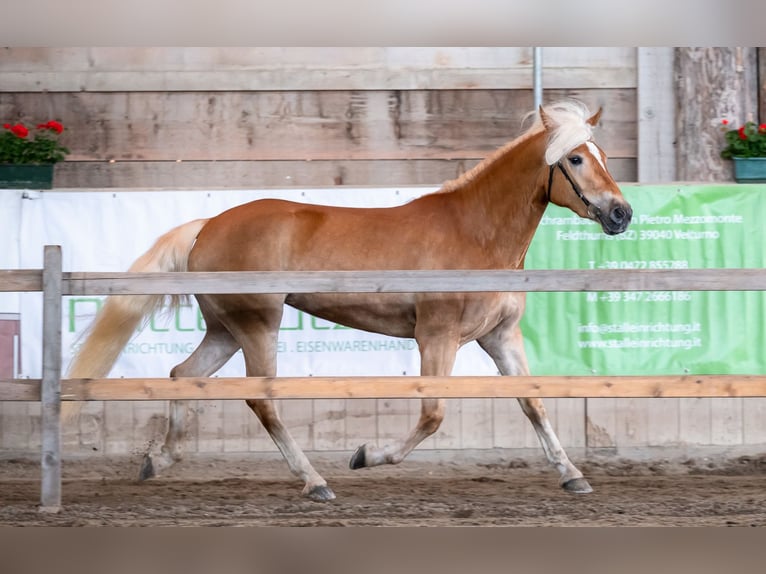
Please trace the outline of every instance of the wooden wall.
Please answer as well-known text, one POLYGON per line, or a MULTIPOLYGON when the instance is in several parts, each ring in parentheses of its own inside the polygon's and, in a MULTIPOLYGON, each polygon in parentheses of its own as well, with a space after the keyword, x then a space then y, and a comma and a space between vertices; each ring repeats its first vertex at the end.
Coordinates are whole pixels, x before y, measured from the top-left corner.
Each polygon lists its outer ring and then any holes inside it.
POLYGON ((759 111, 758 48, 732 47, 728 48, 676 48, 675 69, 677 106, 676 129, 677 138, 684 143, 677 148, 678 179, 685 181, 733 181, 732 161, 722 159, 719 153, 726 143, 721 129, 721 118, 727 118, 735 128, 748 120, 758 122, 759 111))
MULTIPOLYGON (((67 127, 65 140, 72 150, 70 159, 56 167, 56 186, 98 191, 107 188, 228 188, 433 185, 456 176, 520 132, 521 117, 532 108, 531 48, 198 48, 108 48, 14 49, 0 51, 0 117, 3 121, 60 119, 67 127)), ((722 399, 561 399, 546 401, 551 418, 565 448, 615 449, 652 446, 757 446, 766 442, 764 400, 722 399)), ((638 72, 638 50, 631 48, 545 48, 544 57, 545 100, 574 96, 605 110, 598 138, 609 154, 611 171, 622 181, 636 181, 639 124, 637 81, 644 82, 641 123, 666 130, 667 123, 656 118, 673 118, 673 98, 645 96, 654 85, 667 86, 667 77, 638 72)), ((302 448, 315 451, 352 450, 365 441, 383 443, 402 436, 417 421, 419 402, 403 400, 295 400, 279 404, 287 423, 302 448)), ((163 436, 168 404, 160 402, 95 403, 88 404, 78 429, 65 429, 66 454, 139 454, 163 436)), ((427 449, 539 448, 536 436, 514 399, 449 400, 447 416, 440 430, 420 447, 427 449)), ((189 452, 240 452, 276 450, 254 415, 240 402, 198 401, 188 434, 189 452)), ((35 404, 0 403, 0 453, 35 453, 39 448, 39 405, 35 404)), ((647 60, 660 58, 668 75, 672 72, 672 48, 642 52, 647 60)), ((664 158, 655 153, 645 168, 658 178, 673 172, 672 164, 653 165, 664 158)))
MULTIPOLYGON (((532 49, 528 48, 70 48, 6 48, 0 59, 0 117, 5 121, 20 119, 35 122, 56 118, 67 126, 64 140, 73 153, 56 168, 56 186, 95 189, 107 187, 240 188, 353 185, 432 185, 451 179, 518 134, 523 115, 532 109, 532 49)), ((636 180, 636 57, 634 48, 551 48, 544 50, 545 100, 576 96, 594 108, 605 106, 599 139, 609 155, 612 172, 622 181, 636 180)))

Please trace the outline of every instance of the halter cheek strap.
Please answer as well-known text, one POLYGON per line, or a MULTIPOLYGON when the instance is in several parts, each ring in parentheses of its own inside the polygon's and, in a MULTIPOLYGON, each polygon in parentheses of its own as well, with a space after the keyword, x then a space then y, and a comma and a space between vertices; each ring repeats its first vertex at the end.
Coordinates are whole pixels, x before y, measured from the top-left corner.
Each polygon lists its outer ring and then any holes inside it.
POLYGON ((547 198, 550 203, 551 197, 551 192, 554 172, 556 167, 558 167, 571 186, 577 196, 579 197, 586 207, 590 207, 592 204, 583 193, 581 188, 562 165, 561 161, 559 161, 554 164, 550 165, 547 192, 547 198))

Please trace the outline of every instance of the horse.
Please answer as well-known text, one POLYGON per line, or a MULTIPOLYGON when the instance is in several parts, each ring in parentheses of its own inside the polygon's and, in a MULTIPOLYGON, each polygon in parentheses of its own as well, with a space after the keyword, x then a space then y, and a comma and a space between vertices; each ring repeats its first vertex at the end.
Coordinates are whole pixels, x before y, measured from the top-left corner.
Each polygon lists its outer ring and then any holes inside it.
MULTIPOLYGON (((316 205, 273 199, 261 199, 232 208, 210 218, 191 221, 168 231, 128 269, 132 272, 328 270, 482 270, 523 268, 527 250, 548 203, 567 207, 577 215, 598 222, 605 234, 621 234, 631 222, 632 210, 607 168, 606 153, 592 140, 602 109, 592 115, 581 101, 567 100, 542 106, 526 115, 535 119, 523 133, 438 190, 392 208, 354 208, 316 205)), ((527 375, 529 370, 519 323, 525 309, 525 292, 472 292, 468 293, 365 293, 195 294, 207 328, 202 341, 189 357, 171 370, 170 377, 203 377, 212 375, 242 348, 247 376, 276 376, 278 330, 285 305, 345 326, 395 337, 414 338, 419 350, 422 376, 450 376, 459 347, 475 340, 493 360, 502 375, 527 375)), ((104 378, 140 323, 165 303, 162 295, 110 296, 89 328, 68 372, 71 378, 104 378)), ((250 406, 281 452, 291 472, 303 482, 302 494, 314 501, 331 501, 336 495, 312 465, 284 425, 272 400, 247 400, 250 406)), ((384 446, 363 444, 353 453, 349 464, 352 469, 400 463, 418 444, 438 429, 445 414, 445 399, 424 398, 416 427, 402 438, 384 446)), ((521 398, 518 402, 536 431, 547 460, 558 470, 560 487, 573 494, 593 491, 580 470, 569 459, 553 429, 541 399, 521 398)), ((151 478, 181 459, 187 408, 185 401, 172 401, 164 445, 151 447, 144 457, 139 477, 151 478)), ((77 406, 65 406, 64 418, 70 421, 77 412, 77 406)))

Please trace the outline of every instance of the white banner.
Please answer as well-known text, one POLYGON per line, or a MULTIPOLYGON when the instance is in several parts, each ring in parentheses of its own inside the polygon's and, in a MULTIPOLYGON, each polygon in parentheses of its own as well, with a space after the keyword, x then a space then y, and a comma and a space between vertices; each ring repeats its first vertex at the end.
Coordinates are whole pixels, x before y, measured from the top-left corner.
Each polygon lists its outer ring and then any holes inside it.
MULTIPOLYGON (((44 244, 62 245, 64 271, 124 271, 164 233, 174 226, 196 218, 213 216, 233 206, 264 197, 284 198, 304 202, 351 206, 387 207, 403 203, 431 190, 423 188, 390 188, 334 189, 315 190, 274 190, 156 191, 45 192, 22 198, 22 192, 5 192, 0 213, 18 216, 1 230, 3 244, 12 247, 0 260, 2 268, 41 268, 44 244)), ((391 338, 346 328, 311 316, 288 307, 285 311, 279 337, 278 374, 284 376, 327 375, 414 375, 419 373, 419 358, 415 340, 391 338)), ((193 351, 203 336, 205 326, 195 301, 170 316, 154 316, 126 347, 110 375, 114 377, 143 377, 164 376, 193 351)), ((41 377, 41 294, 33 293, 0 298, 0 313, 21 313, 21 377, 41 377)), ((68 365, 85 329, 102 303, 103 297, 65 297, 62 324, 64 366, 68 365)), ((496 374, 496 367, 473 342, 461 350, 454 370, 455 374, 496 374)), ((220 376, 241 376, 245 372, 240 351, 216 374, 220 376)))

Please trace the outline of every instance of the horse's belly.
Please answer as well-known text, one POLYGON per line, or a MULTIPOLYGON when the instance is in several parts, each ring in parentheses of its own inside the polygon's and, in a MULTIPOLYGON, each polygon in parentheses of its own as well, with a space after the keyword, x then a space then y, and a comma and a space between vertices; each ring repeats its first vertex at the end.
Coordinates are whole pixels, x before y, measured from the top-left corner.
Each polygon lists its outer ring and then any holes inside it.
POLYGON ((405 294, 290 294, 286 299, 286 304, 320 318, 353 328, 392 336, 410 338, 414 337, 415 315, 415 300, 413 295, 405 294))

